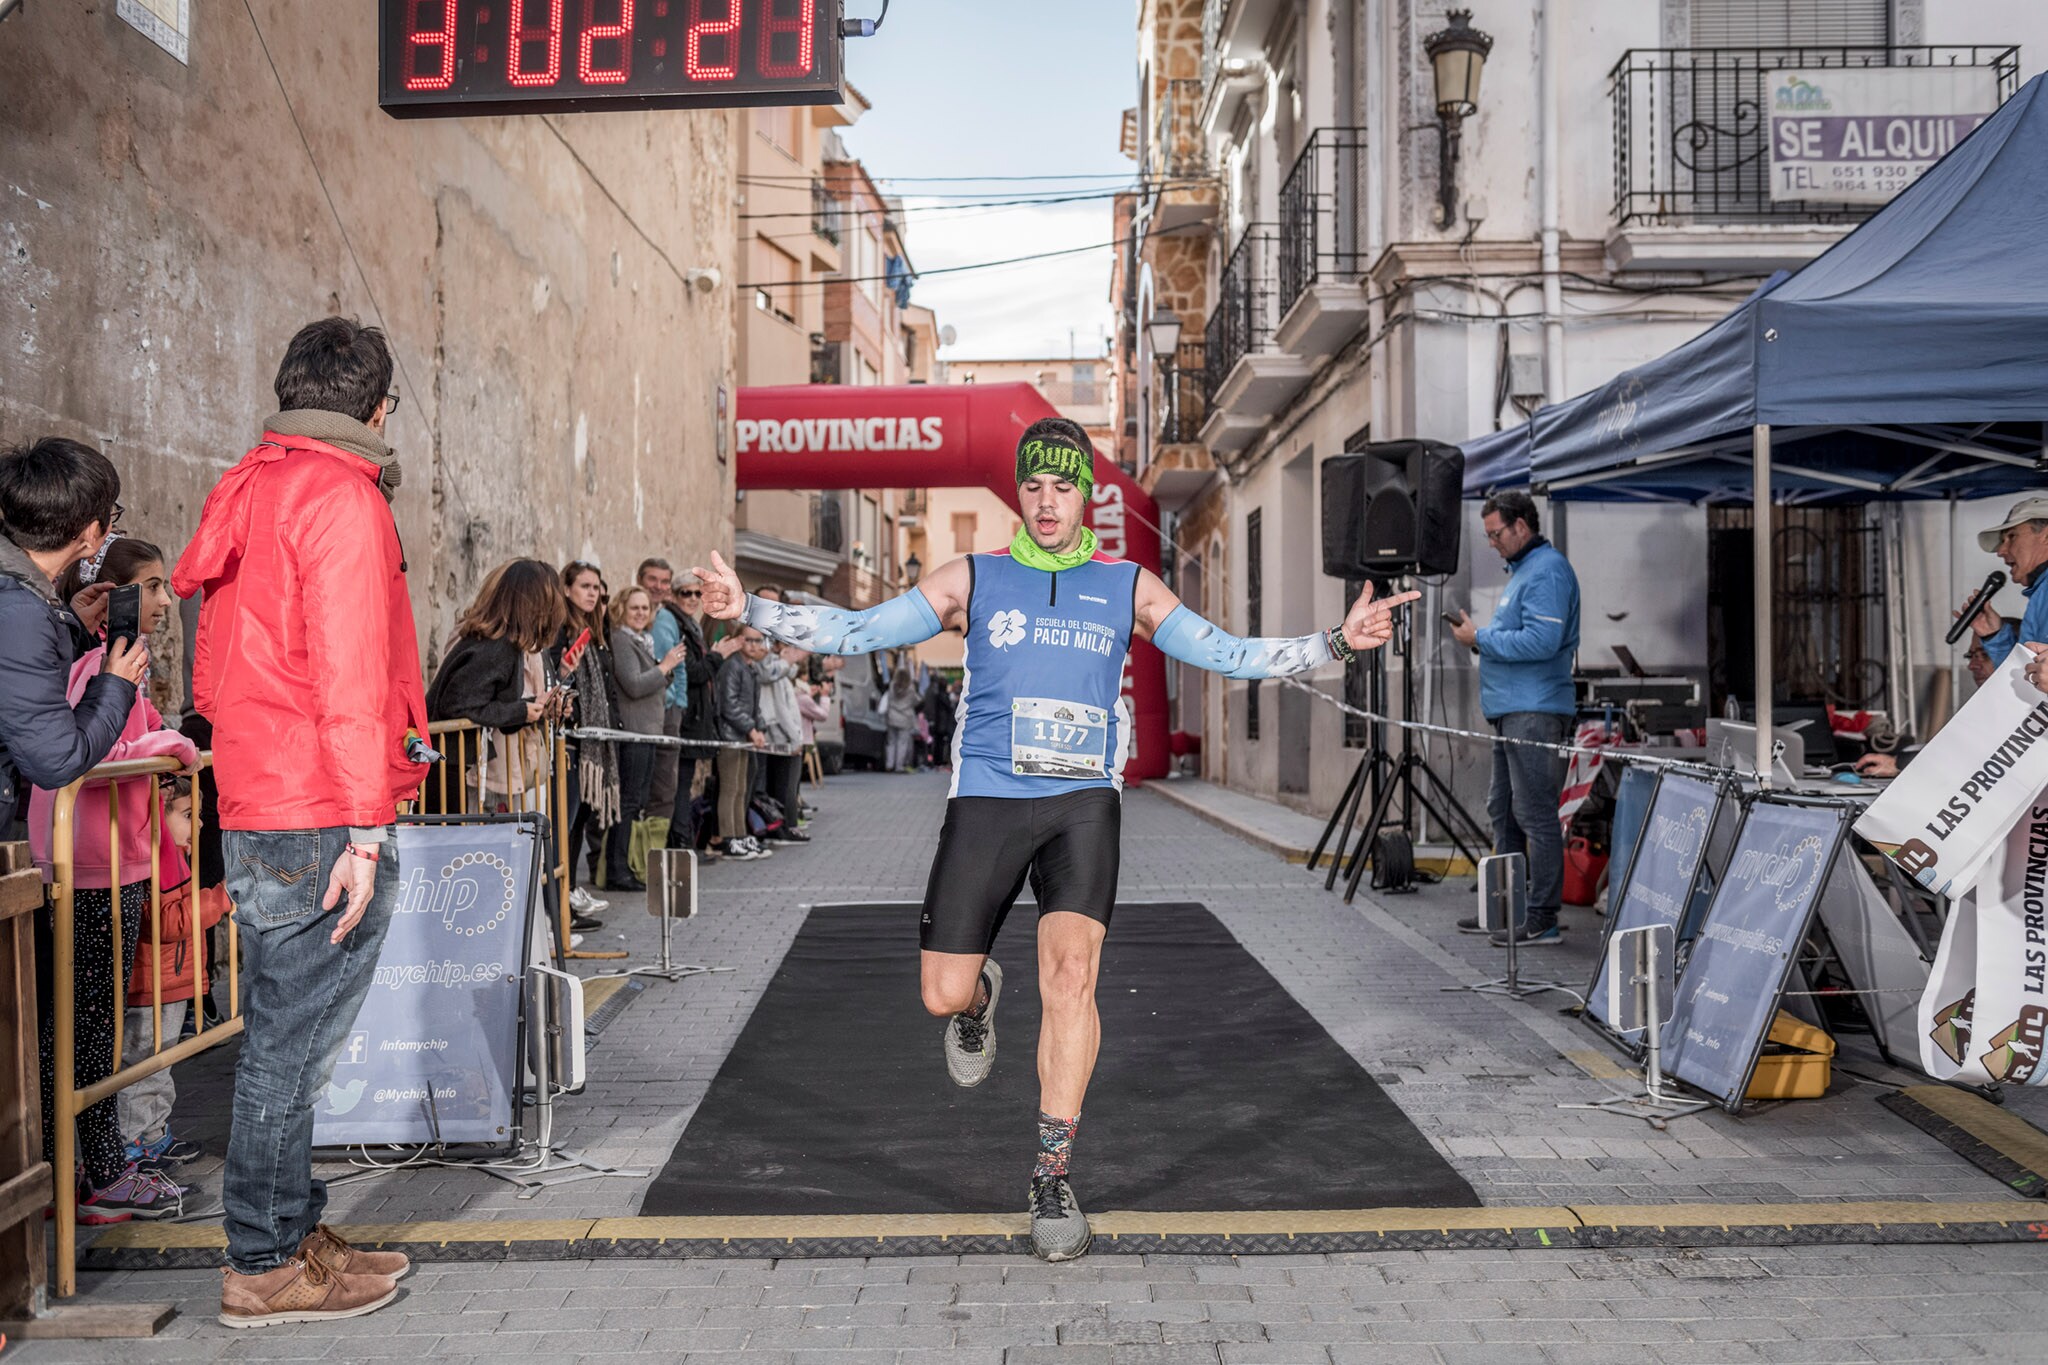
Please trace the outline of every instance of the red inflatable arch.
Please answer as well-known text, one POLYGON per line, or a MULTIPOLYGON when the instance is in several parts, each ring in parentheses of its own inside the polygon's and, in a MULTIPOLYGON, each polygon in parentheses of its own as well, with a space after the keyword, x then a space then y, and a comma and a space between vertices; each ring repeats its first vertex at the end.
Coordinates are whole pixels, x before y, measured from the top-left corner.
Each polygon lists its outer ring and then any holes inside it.
MULTIPOLYGON (((1030 383, 887 387, 820 385, 742 388, 738 396, 736 482, 739 489, 793 489, 986 487, 1010 504, 1016 499, 1015 450, 1022 432, 1038 418, 1060 415, 1030 383)), ((1087 518, 1105 553, 1159 572, 1162 550, 1156 505, 1138 484, 1096 451, 1096 485, 1087 518)), ((1164 655, 1146 642, 1134 646, 1123 683, 1136 720, 1136 746, 1125 770, 1130 781, 1165 775, 1168 762, 1164 655)))

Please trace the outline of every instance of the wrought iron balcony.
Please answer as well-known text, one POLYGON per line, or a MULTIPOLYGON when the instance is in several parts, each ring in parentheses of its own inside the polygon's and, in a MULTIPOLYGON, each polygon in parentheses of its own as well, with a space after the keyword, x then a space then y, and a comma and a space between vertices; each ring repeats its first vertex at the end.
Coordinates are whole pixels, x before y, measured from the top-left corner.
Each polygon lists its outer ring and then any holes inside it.
POLYGON ((1207 413, 1207 378, 1204 362, 1205 344, 1197 339, 1181 342, 1170 364, 1162 366, 1159 407, 1158 444, 1168 445, 1198 442, 1200 429, 1207 413))
POLYGON ((1279 312, 1283 316, 1310 286, 1325 280, 1353 282, 1368 268, 1360 228, 1364 210, 1366 131, 1358 128, 1325 127, 1313 133, 1280 190, 1277 265, 1279 312))
POLYGON ((1211 174, 1200 124, 1202 82, 1194 77, 1164 81, 1152 143, 1147 150, 1146 179, 1153 183, 1206 179, 1211 174))
POLYGON ((811 183, 811 212, 813 231, 819 236, 836 245, 840 242, 841 233, 842 205, 829 191, 824 181, 814 178, 811 183))
POLYGON ((1217 303, 1206 324, 1204 340, 1204 400, 1211 401, 1240 358, 1251 352, 1270 349, 1280 313, 1277 296, 1276 264, 1279 230, 1273 223, 1250 223, 1219 277, 1217 303))
POLYGON ((1222 56, 1221 49, 1221 31, 1230 0, 1203 0, 1201 21, 1202 27, 1202 51, 1200 93, 1205 98, 1220 69, 1222 56))
POLYGON ((1770 197, 1766 73, 1787 68, 1983 67, 1995 70, 2000 103, 2017 91, 2019 71, 2017 47, 1986 46, 1713 48, 1709 49, 1633 49, 1625 52, 1609 74, 1613 114, 1617 226, 1758 222, 1805 223, 1851 222, 1871 215, 1875 206, 1770 197))

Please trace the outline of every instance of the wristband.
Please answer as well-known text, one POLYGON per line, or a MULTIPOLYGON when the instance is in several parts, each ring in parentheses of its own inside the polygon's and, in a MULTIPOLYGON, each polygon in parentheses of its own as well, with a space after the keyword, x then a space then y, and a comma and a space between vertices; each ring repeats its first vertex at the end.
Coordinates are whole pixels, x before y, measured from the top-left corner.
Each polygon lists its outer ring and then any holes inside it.
POLYGON ((349 854, 369 862, 376 863, 380 861, 380 845, 365 845, 349 842, 346 847, 349 854))
POLYGON ((1326 632, 1330 652, 1335 660, 1347 664, 1356 658, 1357 652, 1347 641, 1341 625, 1326 632))

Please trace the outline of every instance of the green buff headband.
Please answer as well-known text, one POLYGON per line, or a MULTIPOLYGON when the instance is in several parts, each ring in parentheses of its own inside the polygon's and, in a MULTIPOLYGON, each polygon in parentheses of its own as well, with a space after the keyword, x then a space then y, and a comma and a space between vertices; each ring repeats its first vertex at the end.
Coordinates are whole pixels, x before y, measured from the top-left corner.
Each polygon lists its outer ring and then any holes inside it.
POLYGON ((1093 482, 1093 452, 1057 438, 1033 437, 1021 443, 1017 451, 1016 481, 1020 484, 1032 477, 1048 474, 1076 485, 1085 498, 1091 494, 1093 482))

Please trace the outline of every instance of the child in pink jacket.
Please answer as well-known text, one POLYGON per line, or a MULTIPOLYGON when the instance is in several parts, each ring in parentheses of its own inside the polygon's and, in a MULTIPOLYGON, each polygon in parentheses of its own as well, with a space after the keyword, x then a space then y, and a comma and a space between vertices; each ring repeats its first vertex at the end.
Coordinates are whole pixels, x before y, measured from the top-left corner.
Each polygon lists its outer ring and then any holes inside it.
MULTIPOLYGON (((75 805, 73 840, 74 1085, 80 1089, 104 1079, 114 1071, 115 1012, 120 1009, 150 897, 152 811, 158 798, 154 775, 83 786, 75 805), (118 868, 122 961, 114 961, 114 842, 108 838, 109 786, 119 786, 118 868)), ((82 1112, 77 1120, 81 1224, 176 1216, 182 1212, 182 1190, 158 1170, 126 1161, 116 1099, 111 1096, 82 1112)), ((69 569, 56 589, 74 595, 89 581, 140 585, 140 626, 145 639, 163 620, 171 603, 162 551, 147 542, 116 535, 98 557, 69 569)), ((149 699, 146 673, 121 737, 107 757, 107 762, 169 756, 190 767, 198 756, 190 740, 167 728, 149 699)), ((55 883, 53 830, 56 794, 39 788, 31 794, 28 823, 32 853, 47 882, 55 883)), ((54 1016, 50 981, 39 981, 43 1113, 54 1113, 54 1016)), ((69 693, 74 702, 100 668, 104 646, 85 653, 72 668, 69 693)), ((38 918, 38 961, 46 975, 52 962, 51 923, 46 914, 38 918)), ((54 1160, 54 1122, 44 1123, 45 1159, 54 1160)))

